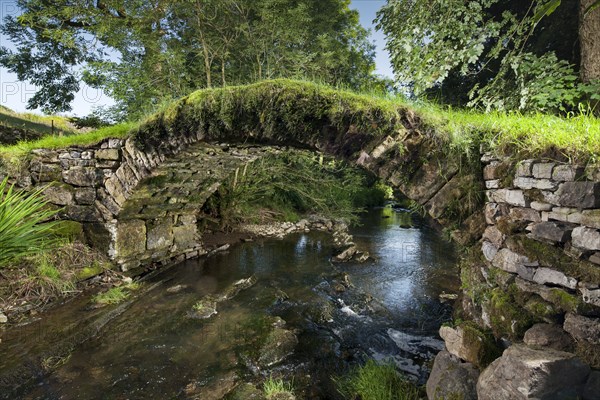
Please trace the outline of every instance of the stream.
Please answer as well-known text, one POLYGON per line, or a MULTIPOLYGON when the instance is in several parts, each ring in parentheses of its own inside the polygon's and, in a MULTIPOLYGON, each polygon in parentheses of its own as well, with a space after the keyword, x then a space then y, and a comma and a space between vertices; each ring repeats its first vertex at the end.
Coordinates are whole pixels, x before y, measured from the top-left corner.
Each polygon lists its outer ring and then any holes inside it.
POLYGON ((444 347, 437 334, 440 325, 451 318, 452 304, 440 302, 439 293, 458 293, 459 280, 454 246, 417 216, 384 208, 363 213, 361 226, 351 229, 358 247, 369 252, 373 258, 364 263, 332 264, 329 260, 334 252, 329 234, 315 232, 291 235, 282 240, 264 239, 232 246, 228 251, 206 258, 189 260, 153 275, 144 282, 139 295, 122 304, 96 309, 89 307, 89 298, 79 298, 45 313, 38 322, 4 331, 0 345, 0 399, 219 399, 237 385, 248 382, 257 386, 269 376, 280 377, 293 384, 298 399, 340 399, 333 379, 369 358, 391 363, 420 385, 425 382, 433 356, 444 347), (202 299, 214 302, 216 314, 198 316, 193 307, 202 299))

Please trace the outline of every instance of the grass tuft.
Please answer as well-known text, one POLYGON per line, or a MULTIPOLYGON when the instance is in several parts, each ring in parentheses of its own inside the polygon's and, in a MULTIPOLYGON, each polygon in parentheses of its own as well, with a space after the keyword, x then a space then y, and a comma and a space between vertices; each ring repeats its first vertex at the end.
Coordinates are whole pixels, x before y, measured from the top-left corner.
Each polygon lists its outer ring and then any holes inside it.
POLYGON ((342 378, 335 379, 339 391, 345 398, 350 400, 359 398, 362 400, 416 400, 422 398, 422 394, 418 387, 408 381, 398 373, 393 365, 389 364, 378 365, 374 360, 369 360, 366 364, 353 370, 350 374, 342 378))
POLYGON ((58 244, 58 240, 49 235, 56 223, 47 221, 54 216, 56 212, 45 208, 46 204, 42 197, 42 192, 45 187, 29 193, 22 190, 15 190, 13 185, 9 186, 6 178, 0 182, 0 268, 9 263, 13 263, 26 256, 39 253, 54 247, 58 244))
POLYGON ((274 379, 271 375, 263 384, 263 391, 267 399, 272 399, 281 394, 288 394, 293 396, 293 387, 292 383, 285 382, 281 379, 274 379))

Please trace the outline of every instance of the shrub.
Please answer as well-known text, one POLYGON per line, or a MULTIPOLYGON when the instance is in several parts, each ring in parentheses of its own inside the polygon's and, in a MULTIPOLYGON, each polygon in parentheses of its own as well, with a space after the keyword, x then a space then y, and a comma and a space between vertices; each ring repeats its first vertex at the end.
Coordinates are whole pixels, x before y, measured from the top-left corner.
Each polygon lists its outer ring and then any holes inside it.
POLYGON ((55 246, 60 241, 49 233, 57 223, 48 221, 57 212, 46 208, 46 203, 41 196, 43 188, 30 193, 20 190, 14 190, 14 185, 9 186, 6 178, 0 184, 0 267, 26 256, 45 251, 55 246))
POLYGON ((293 395, 293 388, 291 383, 287 383, 280 379, 274 379, 270 376, 263 384, 263 390, 267 399, 271 399, 280 394, 285 393, 293 395))

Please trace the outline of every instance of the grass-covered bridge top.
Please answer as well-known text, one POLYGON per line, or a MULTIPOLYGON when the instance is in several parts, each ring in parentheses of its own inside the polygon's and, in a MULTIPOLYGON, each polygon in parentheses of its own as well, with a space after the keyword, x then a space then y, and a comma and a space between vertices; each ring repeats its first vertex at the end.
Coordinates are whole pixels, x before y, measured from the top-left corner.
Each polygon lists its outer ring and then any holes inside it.
POLYGON ((600 158, 600 120, 592 116, 578 115, 565 118, 540 114, 532 115, 475 112, 444 109, 426 104, 411 103, 400 97, 386 97, 369 94, 361 94, 308 82, 289 80, 269 80, 250 85, 201 90, 176 101, 140 122, 122 124, 82 134, 66 136, 47 136, 35 141, 24 142, 11 146, 0 146, 0 155, 5 161, 20 159, 36 148, 61 148, 94 144, 108 137, 134 137, 139 145, 161 146, 162 141, 180 135, 191 135, 202 132, 216 139, 226 132, 229 138, 237 132, 242 136, 283 137, 304 142, 301 138, 323 134, 323 128, 329 126, 341 132, 359 132, 371 135, 395 135, 404 130, 414 130, 438 140, 455 152, 477 156, 481 145, 499 153, 518 155, 519 158, 542 156, 559 157, 581 162, 598 162, 600 158))

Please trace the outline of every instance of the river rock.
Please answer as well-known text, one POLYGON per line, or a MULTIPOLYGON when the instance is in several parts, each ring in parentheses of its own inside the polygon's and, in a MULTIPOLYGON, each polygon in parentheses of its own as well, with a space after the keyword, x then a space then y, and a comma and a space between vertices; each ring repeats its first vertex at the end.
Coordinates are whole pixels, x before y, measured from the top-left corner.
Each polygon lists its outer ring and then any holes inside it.
POLYGON ((228 400, 267 400, 263 392, 250 383, 246 383, 241 385, 240 385, 228 396, 228 400))
POLYGON ((576 398, 581 395, 585 383, 590 373, 590 367, 585 364, 571 353, 549 349, 539 350, 520 344, 515 344, 508 348, 501 357, 496 360, 481 373, 477 385, 478 400, 507 400, 530 399, 559 399, 576 398))
POLYGON ((560 351, 572 351, 574 346, 574 340, 559 326, 554 324, 542 323, 538 323, 525 332, 523 340, 528 346, 537 347, 545 347, 560 351))
POLYGON ((0 312, 0 324, 4 324, 8 322, 8 318, 4 313, 0 312))
POLYGON ((262 367, 269 367, 282 361, 293 352, 298 342, 296 335, 292 331, 277 327, 267 336, 267 337, 265 342, 259 352, 258 364, 262 367))
POLYGON ((478 366, 485 365, 495 358, 496 354, 496 349, 495 344, 491 343, 490 339, 473 327, 466 325, 464 326, 460 325, 455 328, 444 326, 441 327, 439 333, 442 338, 449 353, 461 359, 478 366))
POLYGON ((447 351, 440 351, 435 358, 431 373, 427 381, 426 388, 427 396, 429 400, 440 399, 459 398, 465 400, 477 400, 476 386, 479 375, 479 371, 473 364, 469 363, 461 362, 460 359, 454 356, 447 351))
POLYGON ((209 296, 206 296, 195 304, 192 310, 186 315, 190 318, 197 319, 207 319, 218 313, 216 309, 217 305, 217 301, 213 298, 209 296))
POLYGON ((567 313, 563 327, 576 341, 586 341, 600 346, 600 319, 596 318, 586 317, 579 315, 567 313))

